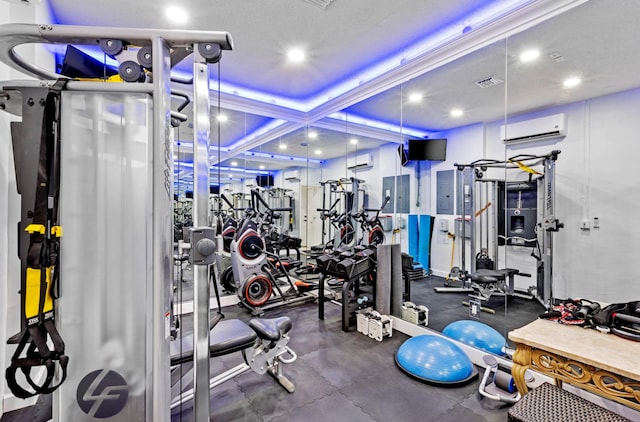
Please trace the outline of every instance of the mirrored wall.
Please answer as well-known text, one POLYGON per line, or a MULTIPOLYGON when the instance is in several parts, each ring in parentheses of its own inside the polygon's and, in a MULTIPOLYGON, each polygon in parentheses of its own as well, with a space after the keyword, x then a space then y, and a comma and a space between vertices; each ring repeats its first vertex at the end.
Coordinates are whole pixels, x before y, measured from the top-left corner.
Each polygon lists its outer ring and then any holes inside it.
MULTIPOLYGON (((630 191, 634 178, 629 166, 620 164, 639 147, 628 143, 635 136, 640 82, 640 67, 637 42, 639 29, 631 20, 640 13, 638 2, 609 0, 583 3, 561 14, 466 52, 334 113, 312 121, 303 121, 288 113, 276 116, 222 108, 226 122, 212 115, 212 183, 220 187, 211 196, 225 195, 236 208, 236 217, 245 209, 249 192, 256 187, 274 208, 286 209, 275 224, 277 232, 299 238, 303 260, 309 248, 335 241, 337 227, 319 209, 328 210, 345 191, 353 195, 352 210, 380 208, 387 196, 391 198, 380 214, 385 226, 385 241, 401 244, 403 252, 415 251, 433 277, 412 283, 411 301, 429 307, 434 329, 442 330, 447 323, 471 317, 487 324, 503 334, 532 320, 552 298, 586 297, 609 302, 624 300, 630 291, 640 294, 627 278, 611 281, 610 271, 632 261, 636 246, 622 247, 620 239, 636 233, 635 226, 624 223, 638 200, 630 191), (501 289, 486 291, 475 313, 471 313, 474 304, 459 274, 483 268, 490 261, 495 268, 511 268, 519 270, 501 289), (425 139, 447 139, 445 161, 411 160, 404 164, 398 146, 425 139), (545 125, 560 126, 558 135, 506 142, 528 122, 534 122, 528 132, 539 135, 545 125), (556 150, 553 196, 546 197, 544 157, 556 150), (552 218, 565 225, 561 228, 542 221, 545 200, 554 202, 552 218), (415 220, 429 224, 420 228, 419 236, 428 235, 428 241, 415 240, 415 220), (470 166, 478 160, 491 160, 502 165, 470 166), (603 248, 616 248, 615 258, 603 253, 603 248), (553 229, 552 243, 541 241, 553 229), (217 148, 218 126, 221 146, 217 148)), ((190 182, 187 158, 187 172, 176 165, 176 194, 185 196, 190 182)), ((182 147, 190 143, 188 129, 180 129, 177 163, 181 162, 182 147)), ((229 211, 229 205, 212 198, 212 207, 229 211)), ((335 208, 342 214, 348 204, 342 199, 335 208)))

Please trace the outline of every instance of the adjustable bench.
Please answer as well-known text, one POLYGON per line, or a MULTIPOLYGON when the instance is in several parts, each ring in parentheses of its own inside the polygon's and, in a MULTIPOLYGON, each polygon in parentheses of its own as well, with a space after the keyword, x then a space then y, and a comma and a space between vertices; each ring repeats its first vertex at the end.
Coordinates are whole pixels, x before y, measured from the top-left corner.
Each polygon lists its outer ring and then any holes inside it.
POLYGON ((496 270, 486 269, 479 269, 475 272, 470 274, 471 286, 480 299, 484 300, 488 299, 493 293, 498 292, 504 293, 511 296, 514 292, 514 275, 531 276, 528 274, 520 273, 519 269, 507 268, 503 269, 496 270))
MULTIPOLYGON (((292 327, 291 319, 287 316, 276 318, 255 318, 246 323, 237 319, 221 320, 212 329, 210 335, 210 357, 217 357, 241 351, 244 362, 211 379, 208 387, 213 388, 230 379, 250 369, 259 374, 269 373, 289 392, 293 392, 295 388, 294 384, 283 375, 280 363, 288 364, 294 362, 298 356, 287 346, 289 340, 288 333, 292 327), (288 353, 289 357, 285 358, 288 353)), ((171 355, 170 359, 172 367, 193 361, 193 340, 191 335, 182 338, 181 342, 175 341, 170 346, 171 355)), ((176 397, 171 404, 172 409, 193 398, 194 393, 193 388, 183 392, 176 390, 180 383, 175 383, 172 389, 172 396, 176 397)), ((192 369, 181 377, 187 376, 192 369)))

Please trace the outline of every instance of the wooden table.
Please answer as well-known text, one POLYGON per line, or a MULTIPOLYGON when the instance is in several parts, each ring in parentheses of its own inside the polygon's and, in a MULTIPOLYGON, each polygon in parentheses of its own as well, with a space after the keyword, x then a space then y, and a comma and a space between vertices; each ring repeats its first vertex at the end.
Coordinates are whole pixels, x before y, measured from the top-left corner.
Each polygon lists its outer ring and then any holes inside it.
POLYGON ((590 329, 565 325, 550 321, 538 319, 530 324, 512 331, 508 335, 509 339, 516 343, 516 351, 513 357, 512 374, 519 392, 523 395, 527 393, 528 388, 525 382, 525 370, 531 369, 554 378, 557 386, 561 387, 563 381, 618 402, 640 411, 640 343, 590 329))

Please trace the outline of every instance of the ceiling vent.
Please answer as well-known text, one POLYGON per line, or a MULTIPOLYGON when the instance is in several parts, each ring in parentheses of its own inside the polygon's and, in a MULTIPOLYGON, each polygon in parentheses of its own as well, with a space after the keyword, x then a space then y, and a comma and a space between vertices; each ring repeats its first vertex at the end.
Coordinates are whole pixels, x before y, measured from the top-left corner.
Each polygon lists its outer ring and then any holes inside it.
POLYGON ((565 114, 561 113, 560 114, 552 115, 530 120, 507 124, 501 126, 501 138, 505 144, 511 144, 549 139, 564 137, 567 133, 567 122, 565 114))
POLYGON ((334 1, 332 0, 304 0, 308 3, 319 7, 323 9, 325 9, 334 1))
POLYGON ((476 85, 482 88, 487 88, 498 85, 503 83, 504 81, 494 76, 492 76, 479 80, 475 82, 476 85))

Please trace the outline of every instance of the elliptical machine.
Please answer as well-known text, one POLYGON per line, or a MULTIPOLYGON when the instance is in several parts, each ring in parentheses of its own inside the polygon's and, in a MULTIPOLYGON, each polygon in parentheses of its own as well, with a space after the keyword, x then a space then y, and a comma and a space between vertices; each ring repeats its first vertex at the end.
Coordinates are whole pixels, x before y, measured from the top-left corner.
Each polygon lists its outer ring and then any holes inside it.
POLYGON ((257 201, 261 200, 258 192, 254 190, 252 194, 252 207, 245 211, 245 218, 240 224, 230 245, 232 269, 236 287, 236 291, 241 303, 255 315, 262 315, 264 310, 283 305, 305 301, 314 300, 316 296, 308 294, 309 283, 301 283, 300 287, 294 283, 286 270, 287 266, 283 262, 279 256, 268 251, 262 233, 263 225, 268 225, 272 220, 274 211, 279 209, 271 209, 263 203, 265 210, 261 213, 257 211, 257 201), (287 286, 286 290, 281 289, 280 284, 287 286))
MULTIPOLYGON (((231 252, 230 246, 235 236, 239 224, 232 214, 224 214, 218 211, 217 220, 217 232, 222 234, 222 250, 218 251, 216 255, 216 261, 218 273, 218 277, 221 287, 228 293, 236 293, 236 287, 232 269, 231 252)), ((220 194, 220 199, 225 202, 233 212, 238 211, 224 194, 220 194)), ((215 278, 213 266, 210 271, 210 278, 215 278)))
POLYGON ((384 243, 385 239, 384 231, 379 216, 379 214, 389 201, 391 197, 387 195, 379 209, 365 209, 354 216, 355 220, 360 223, 360 226, 362 230, 362 235, 358 242, 361 245, 374 245, 376 246, 384 243), (368 212, 375 212, 375 214, 372 218, 368 218, 368 212))

